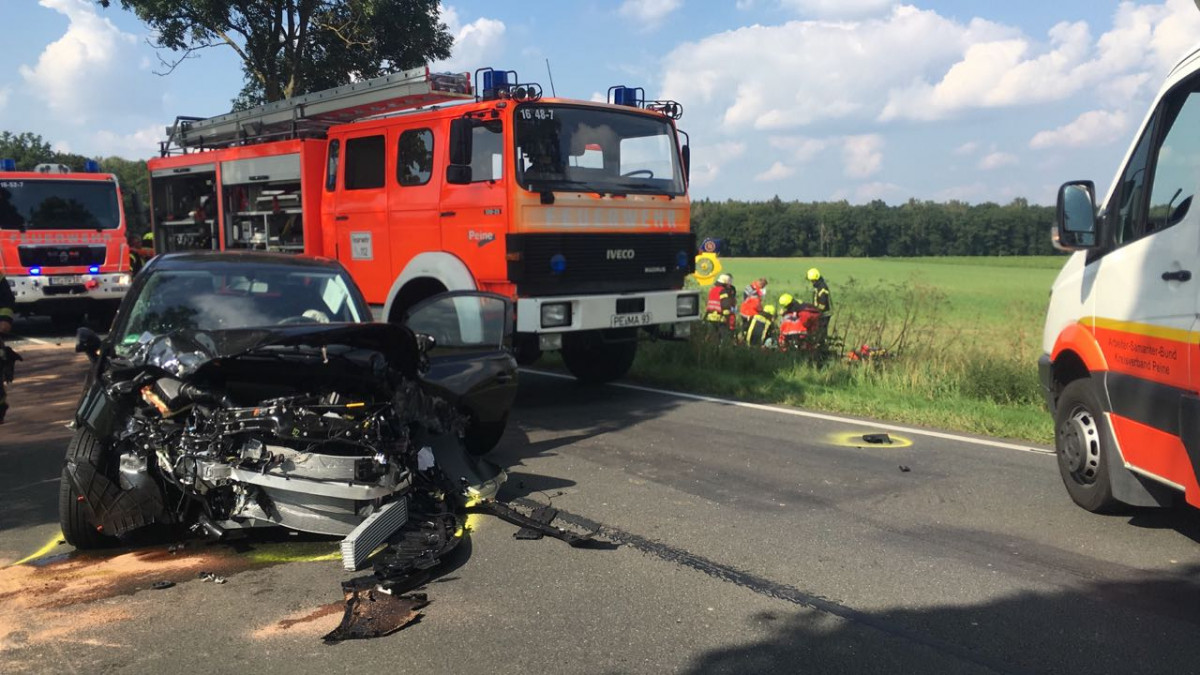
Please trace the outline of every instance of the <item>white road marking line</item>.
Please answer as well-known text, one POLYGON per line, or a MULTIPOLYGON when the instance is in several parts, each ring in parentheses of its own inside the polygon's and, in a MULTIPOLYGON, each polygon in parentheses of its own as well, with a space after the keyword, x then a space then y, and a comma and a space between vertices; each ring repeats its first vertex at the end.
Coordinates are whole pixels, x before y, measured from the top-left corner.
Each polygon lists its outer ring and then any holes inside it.
POLYGON ((40 338, 33 337, 29 337, 25 336, 20 338, 19 342, 28 342, 39 345, 46 346, 59 346, 54 343, 40 338))
MULTIPOLYGON (((625 389, 706 402, 794 416, 848 424, 852 424, 909 434, 1036 454, 1053 456, 1055 452, 1051 450, 987 439, 983 439, 924 429, 868 421, 828 414, 770 405, 753 403, 617 382, 608 385, 625 389)), ((558 379, 575 380, 573 376, 534 369, 522 368, 521 372, 558 379)))

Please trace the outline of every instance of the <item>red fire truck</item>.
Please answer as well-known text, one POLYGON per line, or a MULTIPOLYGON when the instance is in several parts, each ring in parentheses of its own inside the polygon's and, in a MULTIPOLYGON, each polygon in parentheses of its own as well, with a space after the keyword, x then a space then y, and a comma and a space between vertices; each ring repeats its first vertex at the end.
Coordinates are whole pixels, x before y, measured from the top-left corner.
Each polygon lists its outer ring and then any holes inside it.
POLYGON ((15 295, 17 313, 49 315, 57 323, 76 324, 85 313, 97 318, 110 316, 128 289, 131 277, 125 218, 120 189, 115 175, 98 173, 98 163, 88 160, 85 172, 77 173, 60 164, 41 164, 28 172, 16 172, 13 159, 0 160, 0 266, 15 295))
POLYGON ((349 269, 381 320, 398 321, 419 300, 447 290, 487 290, 514 298, 518 357, 528 364, 544 351, 561 350, 566 367, 582 380, 605 381, 624 375, 633 361, 640 333, 662 338, 685 337, 700 311, 698 293, 682 289, 685 277, 693 271, 695 246, 687 188, 688 149, 675 125, 683 109, 674 101, 646 101, 641 89, 612 87, 606 103, 542 97, 540 85, 520 82, 515 72, 484 68, 473 74, 436 74, 421 68, 207 119, 180 118, 170 127, 159 158, 150 161, 153 226, 157 252, 203 248, 290 251, 336 258, 349 269))

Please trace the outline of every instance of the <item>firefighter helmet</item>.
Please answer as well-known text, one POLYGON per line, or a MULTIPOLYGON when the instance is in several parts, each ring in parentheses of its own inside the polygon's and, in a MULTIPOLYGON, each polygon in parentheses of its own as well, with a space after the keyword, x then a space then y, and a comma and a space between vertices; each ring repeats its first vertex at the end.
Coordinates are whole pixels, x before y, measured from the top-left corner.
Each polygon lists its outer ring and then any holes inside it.
POLYGON ((727 273, 721 273, 717 278, 717 283, 723 285, 727 285, 732 283, 732 276, 727 273))
POLYGON ((781 307, 786 308, 791 305, 794 299, 792 295, 785 293, 780 296, 777 304, 781 307))
POLYGON ((776 312, 776 306, 767 304, 769 305, 764 306, 762 311, 765 315, 770 316, 774 316, 776 312))
POLYGON ((810 268, 807 272, 807 278, 810 282, 814 282, 821 279, 821 274, 817 268, 810 268))
POLYGON ((154 240, 154 235, 152 231, 145 233, 142 237, 143 242, 148 244, 152 244, 154 240))

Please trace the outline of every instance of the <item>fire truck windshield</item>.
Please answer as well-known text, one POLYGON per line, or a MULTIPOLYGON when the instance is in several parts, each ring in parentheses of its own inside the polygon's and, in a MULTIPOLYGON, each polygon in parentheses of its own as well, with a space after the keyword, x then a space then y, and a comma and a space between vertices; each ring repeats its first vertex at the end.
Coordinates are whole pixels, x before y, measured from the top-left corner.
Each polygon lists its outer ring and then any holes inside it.
POLYGON ((666 120, 640 113, 576 106, 535 103, 523 104, 515 110, 515 130, 517 149, 517 177, 522 186, 532 191, 561 190, 584 192, 683 195, 685 190, 673 126, 666 120))
POLYGON ((120 224, 120 212, 118 204, 118 193, 113 182, 95 180, 8 179, 0 177, 0 230, 70 230, 89 229, 93 230, 116 229, 120 224))

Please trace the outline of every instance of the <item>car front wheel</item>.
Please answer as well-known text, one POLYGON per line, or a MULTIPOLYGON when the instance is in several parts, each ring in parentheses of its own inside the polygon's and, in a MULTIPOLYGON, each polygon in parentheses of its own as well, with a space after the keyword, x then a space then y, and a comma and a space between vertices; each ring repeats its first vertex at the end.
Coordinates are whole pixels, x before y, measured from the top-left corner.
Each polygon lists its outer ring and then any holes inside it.
POLYGON ((1077 505, 1091 512, 1104 513, 1119 509, 1122 504, 1114 498, 1108 465, 1110 453, 1116 451, 1111 446, 1111 433, 1098 396, 1089 378, 1074 380, 1064 389, 1058 400, 1055 417, 1055 429, 1057 461, 1061 477, 1070 496, 1077 505))

